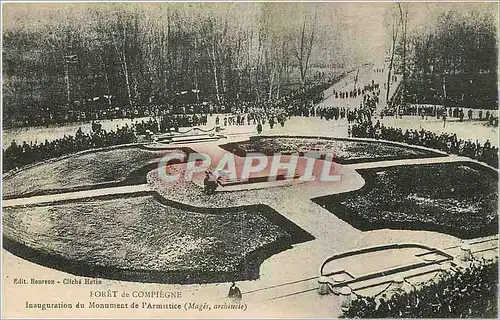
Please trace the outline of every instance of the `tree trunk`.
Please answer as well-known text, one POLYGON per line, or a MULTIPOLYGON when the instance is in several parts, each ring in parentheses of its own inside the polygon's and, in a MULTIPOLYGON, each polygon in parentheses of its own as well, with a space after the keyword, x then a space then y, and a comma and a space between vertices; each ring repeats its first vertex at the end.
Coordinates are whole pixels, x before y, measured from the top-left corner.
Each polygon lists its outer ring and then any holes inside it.
POLYGON ((399 27, 399 22, 396 31, 393 24, 393 28, 392 41, 391 52, 391 56, 388 73, 387 82, 386 101, 389 102, 389 97, 391 80, 393 64, 395 54, 395 50, 397 38, 397 35, 399 27))
POLYGON ((220 103, 220 97, 218 80, 217 69, 215 55, 215 34, 214 36, 212 48, 212 63, 214 79, 215 86, 216 92, 216 97, 218 102, 220 103))
POLYGON ((111 101, 111 96, 110 91, 109 82, 106 65, 105 64, 103 59, 101 55, 100 57, 99 55, 104 72, 106 84, 107 94, 108 104, 110 108, 112 106, 111 101))
POLYGON ((402 10, 401 5, 399 2, 398 5, 400 11, 401 19, 403 23, 403 76, 403 85, 402 89, 401 100, 402 104, 404 104, 406 89, 407 82, 406 61, 406 51, 407 43, 406 45, 407 31, 408 9, 409 8, 406 8, 405 17, 403 21, 403 14, 402 10))
POLYGON ((120 51, 114 34, 112 31, 112 37, 116 53, 120 61, 121 66, 125 77, 126 86, 129 104, 129 106, 132 106, 130 87, 129 79, 128 74, 128 70, 125 55, 125 26, 124 29, 124 37, 123 41, 122 48, 120 51))
POLYGON ((263 39, 262 38, 262 30, 260 27, 258 35, 258 46, 257 59, 255 75, 255 83, 254 87, 257 97, 257 102, 260 102, 259 80, 259 69, 261 61, 261 55, 263 39))
POLYGON ((273 66, 271 74, 269 87, 268 98, 270 101, 272 98, 272 91, 273 85, 275 74, 275 69, 273 66))
POLYGON ((125 52, 125 48, 122 53, 123 53, 123 59, 125 75, 125 79, 126 81, 128 98, 129 106, 133 106, 131 94, 130 82, 129 77, 128 65, 126 56, 125 52))

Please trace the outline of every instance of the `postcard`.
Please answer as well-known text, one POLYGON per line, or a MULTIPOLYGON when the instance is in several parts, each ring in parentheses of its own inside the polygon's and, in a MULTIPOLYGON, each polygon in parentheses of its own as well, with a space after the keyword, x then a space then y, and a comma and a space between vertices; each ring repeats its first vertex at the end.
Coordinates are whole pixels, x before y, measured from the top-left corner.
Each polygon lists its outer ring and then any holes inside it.
POLYGON ((12 2, 4 1, 2 11, 2 319, 21 319, 296 318, 498 318, 498 2, 12 2))

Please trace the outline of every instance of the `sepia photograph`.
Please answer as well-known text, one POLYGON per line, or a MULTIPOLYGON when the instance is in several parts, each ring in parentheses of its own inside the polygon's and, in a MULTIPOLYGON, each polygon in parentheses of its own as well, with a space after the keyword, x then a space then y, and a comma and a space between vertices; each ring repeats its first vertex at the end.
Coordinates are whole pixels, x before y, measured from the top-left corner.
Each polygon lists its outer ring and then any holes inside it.
POLYGON ((498 188, 499 105, 498 96, 499 2, 458 2, 392 1, 338 2, 290 1, 204 2, 83 2, 73 1, 32 2, 2 1, 1 45, 2 209, 2 318, 15 319, 318 318, 498 318, 498 188))

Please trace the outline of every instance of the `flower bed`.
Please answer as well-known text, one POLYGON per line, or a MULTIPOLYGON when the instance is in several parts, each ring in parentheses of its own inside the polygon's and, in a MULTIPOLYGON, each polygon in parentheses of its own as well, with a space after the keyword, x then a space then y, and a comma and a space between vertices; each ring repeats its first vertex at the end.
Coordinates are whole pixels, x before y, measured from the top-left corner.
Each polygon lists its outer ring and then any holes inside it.
POLYGON ((360 141, 336 138, 308 137, 252 137, 249 141, 238 142, 225 144, 220 147, 237 155, 243 157, 248 153, 257 152, 270 156, 276 153, 286 154, 297 153, 300 155, 304 155, 309 152, 315 152, 323 155, 328 154, 332 155, 335 160, 342 164, 347 164, 388 160, 411 159, 443 156, 443 154, 421 149, 383 142, 360 141))
POLYGON ((474 238, 498 233, 498 192, 497 188, 498 172, 471 162, 461 162, 426 165, 408 165, 374 169, 358 170, 366 181, 365 186, 359 190, 342 194, 332 195, 312 199, 317 203, 322 205, 345 221, 362 230, 369 230, 385 228, 426 230, 441 232, 463 238, 474 238))
POLYGON ((294 243, 306 241, 305 232, 301 233, 289 225, 276 223, 278 214, 268 207, 261 205, 222 209, 200 209, 174 204, 164 205, 156 193, 140 193, 126 198, 118 196, 36 206, 3 208, 4 246, 13 253, 34 262, 75 274, 133 281, 175 283, 199 283, 257 279, 261 262, 274 253, 287 249, 294 243))
POLYGON ((105 149, 79 153, 43 162, 7 176, 3 180, 3 197, 6 199, 23 196, 28 196, 57 193, 63 191, 77 191, 95 188, 138 184, 145 183, 147 172, 157 167, 158 160, 166 153, 175 151, 190 152, 188 148, 180 150, 175 149, 154 151, 146 150, 138 146, 126 146, 128 147, 105 149))

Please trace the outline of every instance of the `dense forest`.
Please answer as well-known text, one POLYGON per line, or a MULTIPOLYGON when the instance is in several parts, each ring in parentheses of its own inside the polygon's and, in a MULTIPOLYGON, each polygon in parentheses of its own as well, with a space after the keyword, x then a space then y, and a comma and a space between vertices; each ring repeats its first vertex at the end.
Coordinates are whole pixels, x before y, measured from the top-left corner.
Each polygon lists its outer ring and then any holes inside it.
POLYGON ((226 101, 262 101, 276 99, 309 83, 334 77, 343 69, 367 62, 374 45, 385 47, 385 54, 390 57, 392 73, 404 74, 405 79, 417 78, 429 90, 443 87, 440 79, 449 74, 463 74, 472 80, 476 74, 496 74, 497 56, 496 20, 492 11, 480 6, 476 10, 462 9, 458 4, 441 7, 420 27, 411 24, 417 16, 412 5, 381 4, 377 7, 365 6, 363 20, 357 21, 351 16, 360 6, 326 3, 224 3, 172 3, 112 4, 49 4, 43 7, 26 4, 18 7, 14 4, 4 10, 3 57, 3 91, 4 123, 14 125, 26 114, 64 115, 69 112, 83 113, 101 109, 132 108, 143 106, 210 102, 221 105, 226 101), (384 28, 360 32, 362 25, 373 21, 389 21, 384 28), (372 38, 373 31, 383 34, 379 39, 372 38), (379 16, 367 16, 375 11, 379 16))
POLYGON ((498 47, 497 29, 498 19, 492 11, 480 10, 473 8, 469 10, 445 10, 429 19, 425 25, 411 28, 406 25, 412 20, 411 7, 401 5, 395 10, 398 23, 395 29, 395 33, 399 32, 395 46, 395 71, 400 74, 407 75, 406 87, 404 101, 415 103, 427 103, 479 108, 487 108, 496 109, 498 105, 497 79, 498 47))
POLYGON ((218 103, 225 100, 266 100, 279 97, 282 92, 305 84, 308 79, 325 74, 311 71, 313 48, 328 27, 317 20, 321 10, 314 6, 280 6, 272 4, 221 5, 200 4, 102 5, 76 10, 60 10, 61 19, 47 19, 36 28, 27 23, 5 30, 3 40, 4 105, 6 114, 15 117, 16 112, 48 110, 66 108, 81 110, 116 106, 129 107, 150 104, 210 101, 218 103))

